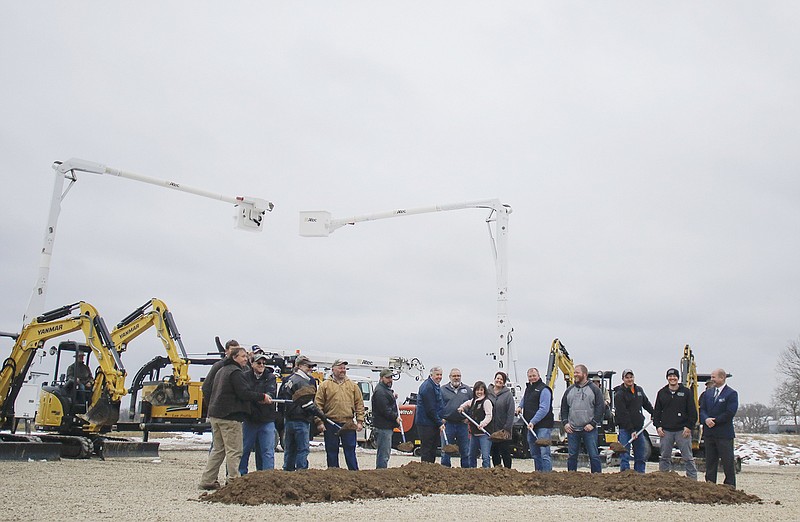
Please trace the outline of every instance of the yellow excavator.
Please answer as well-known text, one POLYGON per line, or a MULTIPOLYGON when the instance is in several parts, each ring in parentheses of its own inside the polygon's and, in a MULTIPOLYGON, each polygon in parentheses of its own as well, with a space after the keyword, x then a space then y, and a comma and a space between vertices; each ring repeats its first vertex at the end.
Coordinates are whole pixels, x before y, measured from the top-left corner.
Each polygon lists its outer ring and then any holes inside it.
POLYGON ((146 453, 152 450, 152 446, 142 447, 119 440, 107 445, 110 439, 100 434, 107 433, 119 418, 120 399, 127 393, 124 385, 125 369, 116 351, 105 323, 94 306, 82 301, 55 309, 40 315, 24 326, 20 334, 15 336, 15 343, 0 372, 0 421, 5 429, 14 423, 14 404, 37 350, 42 349, 48 340, 81 330, 86 340, 85 344, 68 341, 50 349, 50 353, 58 356, 52 381, 43 385, 35 420, 36 430, 47 433, 35 436, 3 434, 3 441, 16 443, 20 456, 36 454, 38 443, 54 443, 59 446, 60 456, 84 458, 94 453, 104 456, 107 447, 111 453, 141 450, 146 453), (98 361, 90 386, 81 386, 76 377, 68 378, 69 371, 59 377, 59 369, 62 352, 73 353, 76 364, 79 355, 92 356, 98 361))
MULTIPOLYGON (((189 401, 189 387, 194 384, 199 387, 200 383, 191 383, 189 375, 189 360, 173 317, 166 304, 161 299, 153 298, 119 322, 111 333, 111 338, 118 353, 122 353, 127 350, 128 344, 150 328, 155 327, 157 336, 164 345, 169 362, 172 366, 172 375, 163 381, 145 386, 144 399, 155 406, 185 406, 189 401)), ((131 385, 130 394, 142 388, 142 383, 131 385)))

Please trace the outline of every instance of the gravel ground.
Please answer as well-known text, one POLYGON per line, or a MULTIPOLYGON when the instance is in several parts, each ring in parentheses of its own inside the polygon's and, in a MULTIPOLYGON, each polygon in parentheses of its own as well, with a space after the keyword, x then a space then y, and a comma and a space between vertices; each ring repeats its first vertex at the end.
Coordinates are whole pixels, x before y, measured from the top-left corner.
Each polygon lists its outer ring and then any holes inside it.
MULTIPOLYGON (((480 520, 501 512, 503 518, 529 518, 531 513, 543 512, 551 516, 567 513, 603 520, 626 518, 647 519, 662 517, 673 520, 696 518, 800 520, 800 466, 745 466, 737 479, 740 489, 763 498, 762 504, 727 506, 655 502, 612 501, 589 498, 524 496, 520 497, 496 497, 436 495, 427 497, 289 506, 264 505, 252 507, 199 502, 198 480, 204 467, 207 455, 205 451, 162 451, 160 459, 65 460, 54 462, 0 462, 0 480, 3 502, 0 520, 40 520, 57 518, 72 518, 130 520, 198 521, 231 519, 239 521, 261 520, 273 514, 294 519, 324 516, 326 520, 367 520, 375 517, 410 520, 436 517, 447 520, 480 520)), ((311 468, 325 468, 324 452, 314 447, 310 457, 311 468)), ((365 469, 374 467, 374 452, 359 450, 359 465, 365 469)), ((389 466, 400 466, 416 458, 393 454, 389 466)), ((515 460, 514 469, 532 472, 532 460, 515 460)), ((282 454, 277 454, 277 460, 282 463, 282 454)))

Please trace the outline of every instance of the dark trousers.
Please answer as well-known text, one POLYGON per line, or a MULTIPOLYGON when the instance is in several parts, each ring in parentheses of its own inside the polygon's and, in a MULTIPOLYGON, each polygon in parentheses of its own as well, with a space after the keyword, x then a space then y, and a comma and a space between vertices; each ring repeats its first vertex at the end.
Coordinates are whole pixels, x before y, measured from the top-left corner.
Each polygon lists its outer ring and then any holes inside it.
POLYGON ((492 441, 491 456, 493 465, 497 467, 501 464, 507 468, 512 468, 512 459, 510 451, 510 441, 492 441))
POLYGON ((706 436, 705 441, 705 452, 706 464, 705 481, 715 483, 717 479, 718 464, 721 460, 723 469, 725 475, 724 484, 732 486, 735 488, 736 484, 734 454, 733 439, 725 439, 706 436))
POLYGON ((434 463, 436 459, 436 452, 440 437, 440 431, 438 426, 426 426, 416 425, 417 431, 420 441, 420 451, 421 461, 424 462, 434 463))

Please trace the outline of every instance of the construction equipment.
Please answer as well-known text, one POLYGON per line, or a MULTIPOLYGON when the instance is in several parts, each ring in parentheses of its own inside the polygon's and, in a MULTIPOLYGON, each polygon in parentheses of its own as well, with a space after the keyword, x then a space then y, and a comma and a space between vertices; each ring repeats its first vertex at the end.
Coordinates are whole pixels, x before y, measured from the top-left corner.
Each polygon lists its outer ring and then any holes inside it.
MULTIPOLYGON (((173 370, 172 375, 165 381, 155 383, 146 390, 143 398, 153 406, 186 406, 189 401, 189 389, 190 383, 188 358, 172 314, 164 302, 156 298, 152 298, 119 322, 111 333, 112 340, 119 354, 127 350, 128 344, 151 327, 155 327, 158 338, 162 341, 173 370)), ((199 386, 199 382, 194 385, 199 386)))
MULTIPOLYGON (((23 326, 44 311, 47 293, 52 255, 61 208, 61 203, 77 180, 78 173, 88 173, 115 176, 231 203, 236 207, 235 228, 257 232, 262 230, 263 218, 266 212, 271 211, 275 207, 272 203, 262 199, 244 196, 226 196, 186 186, 177 182, 160 180, 108 167, 98 163, 73 158, 65 162, 57 161, 51 166, 55 172, 55 180, 52 191, 49 212, 45 229, 37 276, 27 307, 23 316, 23 326), (69 180, 69 184, 64 190, 65 180, 69 180)), ((23 383, 21 390, 27 395, 24 402, 26 407, 22 418, 29 418, 36 414, 38 403, 38 397, 32 383, 23 383)), ((32 359, 28 364, 27 374, 31 376, 42 376, 48 373, 35 370, 36 361, 32 359)), ((16 389, 17 396, 21 389, 16 389)))
POLYGON ((574 382, 574 364, 572 359, 565 347, 557 337, 551 344, 546 377, 546 383, 551 390, 555 389, 556 382, 559 370, 561 371, 568 386, 574 382))
MULTIPOLYGON (((62 350, 71 350, 77 363, 79 353, 95 356, 98 364, 90 394, 80 395, 76 381, 60 380, 54 375, 53 381, 41 388, 40 406, 35 421, 37 430, 54 433, 28 437, 21 435, 4 435, 2 439, 22 443, 31 443, 35 446, 40 441, 57 443, 61 457, 87 457, 93 452, 102 454, 106 448, 113 454, 113 444, 106 446, 106 437, 102 437, 118 419, 120 399, 127 392, 124 386, 125 370, 115 350, 104 321, 93 306, 85 302, 77 302, 42 314, 24 326, 0 372, 0 421, 5 429, 14 423, 14 403, 36 352, 43 348, 47 340, 81 330, 86 340, 86 345, 68 341, 50 349, 59 362, 62 350)), ((119 441, 118 448, 127 441, 119 441)), ((55 372, 59 370, 57 361, 55 372)))
MULTIPOLYGON (((299 217, 299 234, 305 237, 327 237, 336 230, 346 225, 355 225, 356 223, 412 215, 466 209, 489 209, 489 215, 486 219, 495 263, 497 297, 496 350, 487 354, 496 361, 498 371, 502 371, 511 377, 512 370, 516 374, 516 356, 512 354, 512 336, 513 330, 508 319, 508 259, 507 254, 509 217, 513 209, 498 199, 491 199, 450 204, 444 204, 414 208, 404 208, 372 214, 334 219, 329 211, 301 211, 299 217), (492 222, 495 226, 495 232, 492 236, 492 222)), ((515 376, 508 384, 514 393, 521 391, 519 386, 512 383, 517 380, 515 376)))

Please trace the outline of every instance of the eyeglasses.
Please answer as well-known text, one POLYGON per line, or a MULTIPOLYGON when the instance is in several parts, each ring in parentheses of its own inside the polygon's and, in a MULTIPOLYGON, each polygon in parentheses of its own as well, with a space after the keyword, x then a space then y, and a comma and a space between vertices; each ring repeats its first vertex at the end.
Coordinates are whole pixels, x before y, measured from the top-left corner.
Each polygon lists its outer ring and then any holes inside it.
POLYGON ((257 360, 259 361, 254 361, 253 364, 258 364, 263 365, 266 363, 262 360, 257 360))

